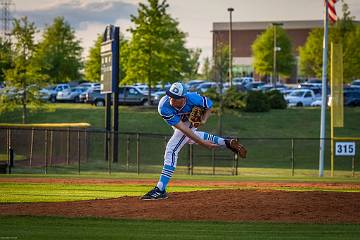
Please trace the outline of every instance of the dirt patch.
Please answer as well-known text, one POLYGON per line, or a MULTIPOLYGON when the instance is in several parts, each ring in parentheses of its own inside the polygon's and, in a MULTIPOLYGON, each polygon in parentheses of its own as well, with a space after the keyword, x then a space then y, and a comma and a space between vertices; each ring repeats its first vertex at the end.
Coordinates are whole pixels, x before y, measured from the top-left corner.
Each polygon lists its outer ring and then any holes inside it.
MULTIPOLYGON (((266 189, 277 188, 281 189, 292 188, 307 189, 312 188, 324 190, 360 190, 360 183, 340 183, 306 182, 271 182, 249 181, 219 181, 197 180, 180 180, 172 179, 170 185, 173 186, 188 186, 211 187, 236 187, 243 188, 266 189)), ((105 184, 128 185, 144 185, 153 186, 157 183, 157 179, 138 179, 134 180, 126 179, 99 179, 77 178, 30 178, 0 178, 0 182, 33 183, 47 183, 70 184, 105 184)))
MULTIPOLYGON (((181 193, 169 193, 169 199, 156 201, 142 201, 137 197, 124 197, 112 199, 55 203, 12 203, 0 204, 0 215, 62 216, 69 217, 98 217, 132 219, 184 220, 267 222, 317 223, 360 223, 360 192, 339 192, 311 191, 291 192, 271 190, 266 187, 293 187, 297 186, 312 187, 317 185, 313 183, 291 183, 233 182, 183 181, 172 181, 172 185, 221 186, 258 186, 258 190, 224 190, 200 191, 181 193)), ((51 179, 53 182, 70 183, 85 183, 102 184, 106 183, 127 184, 144 184, 151 185, 155 181, 145 180, 129 181, 125 180, 99 179, 51 179)), ((339 188, 359 189, 359 184, 341 184, 319 183, 318 187, 333 189, 339 188)), ((48 182, 50 179, 34 178, 30 181, 27 177, 25 182, 48 182)), ((0 182, 7 182, 22 181, 21 179, 0 179, 0 182)))

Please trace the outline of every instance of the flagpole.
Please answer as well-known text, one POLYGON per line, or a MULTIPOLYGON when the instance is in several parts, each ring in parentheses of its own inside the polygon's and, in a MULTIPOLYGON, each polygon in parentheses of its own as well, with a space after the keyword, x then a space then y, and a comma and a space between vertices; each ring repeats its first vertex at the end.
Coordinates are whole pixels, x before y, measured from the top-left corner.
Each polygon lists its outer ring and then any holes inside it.
POLYGON ((320 137, 320 145, 319 166, 319 176, 323 178, 324 172, 324 165, 325 145, 325 141, 326 111, 327 93, 326 95, 327 87, 326 83, 327 73, 327 60, 328 38, 328 0, 325 0, 325 5, 324 24, 324 28, 323 49, 323 56, 322 77, 322 94, 321 115, 320 137))

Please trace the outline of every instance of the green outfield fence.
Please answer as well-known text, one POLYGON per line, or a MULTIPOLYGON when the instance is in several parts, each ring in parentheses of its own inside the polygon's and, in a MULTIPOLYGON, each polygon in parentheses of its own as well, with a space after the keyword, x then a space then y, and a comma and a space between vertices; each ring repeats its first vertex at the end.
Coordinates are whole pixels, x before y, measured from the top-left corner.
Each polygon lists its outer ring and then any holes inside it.
MULTIPOLYGON (((62 174, 88 174, 125 172, 138 174, 147 173, 160 173, 162 168, 165 145, 171 135, 123 132, 118 133, 119 143, 119 156, 117 160, 111 159, 111 154, 106 157, 105 150, 107 139, 111 140, 115 133, 102 130, 81 128, 34 128, 0 127, 0 165, 3 173, 25 173, 62 174), (10 153, 14 153, 13 167, 9 168, 11 155, 10 153)), ((240 142, 248 148, 248 155, 246 159, 240 159, 227 149, 209 150, 197 145, 186 145, 180 153, 177 169, 177 173, 193 175, 205 174, 210 175, 270 176, 318 176, 319 161, 319 138, 239 138, 240 142)), ((352 157, 335 157, 334 174, 338 176, 359 177, 359 154, 352 157)), ((330 139, 325 139, 326 145, 325 168, 325 175, 330 176, 330 139)), ((359 141, 356 141, 356 152, 359 152, 359 141)), ((113 147, 110 140, 109 147, 110 153, 113 147)))

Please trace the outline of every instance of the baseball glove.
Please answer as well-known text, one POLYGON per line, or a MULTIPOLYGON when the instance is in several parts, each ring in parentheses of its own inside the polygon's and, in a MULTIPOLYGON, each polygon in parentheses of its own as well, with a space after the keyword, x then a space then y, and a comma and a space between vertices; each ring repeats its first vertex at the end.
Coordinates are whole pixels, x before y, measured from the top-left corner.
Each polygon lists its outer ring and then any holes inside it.
POLYGON ((225 143, 227 147, 228 148, 232 151, 237 154, 242 158, 246 158, 247 153, 247 149, 235 139, 225 139, 225 143))
POLYGON ((189 120, 195 128, 199 127, 201 125, 204 112, 204 111, 205 110, 200 107, 193 107, 193 108, 190 114, 189 119, 189 120))

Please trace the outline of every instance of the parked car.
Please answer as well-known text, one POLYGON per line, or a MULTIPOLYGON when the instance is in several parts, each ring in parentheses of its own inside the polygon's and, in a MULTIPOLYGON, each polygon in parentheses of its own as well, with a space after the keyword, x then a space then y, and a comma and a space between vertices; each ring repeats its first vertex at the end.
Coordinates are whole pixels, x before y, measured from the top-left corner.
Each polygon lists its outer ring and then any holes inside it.
POLYGON ((266 84, 263 82, 250 82, 244 85, 244 86, 247 91, 258 91, 262 89, 260 88, 266 84))
POLYGON ((275 87, 273 84, 267 84, 263 85, 260 87, 261 91, 265 92, 270 91, 276 90, 280 91, 284 89, 288 89, 286 88, 288 87, 282 84, 277 83, 276 85, 275 83, 275 87))
POLYGON ((84 82, 86 83, 82 83, 77 86, 81 87, 94 88, 92 89, 99 88, 100 90, 100 83, 84 82))
POLYGON ((89 88, 86 87, 73 87, 75 88, 66 89, 62 91, 59 91, 56 96, 56 101, 69 101, 77 103, 81 102, 80 101, 80 94, 84 92, 89 88))
POLYGON ((360 88, 360 79, 358 80, 351 81, 353 82, 351 84, 350 87, 355 88, 360 88))
POLYGON ((241 77, 239 78, 233 78, 232 82, 234 86, 235 85, 244 85, 244 86, 249 83, 254 82, 254 78, 252 77, 241 77))
POLYGON ((344 106, 349 106, 353 107, 356 106, 360 106, 360 92, 352 91, 350 92, 344 92, 344 106))
POLYGON ((87 93, 88 94, 96 90, 99 90, 100 92, 100 86, 96 86, 94 87, 88 87, 86 91, 82 92, 79 96, 79 101, 81 102, 85 102, 87 97, 87 93))
POLYGON ((197 86, 196 88, 196 92, 199 92, 197 93, 202 94, 209 90, 211 88, 216 88, 218 87, 218 83, 214 82, 207 82, 203 83, 197 86))
POLYGON ((70 85, 68 84, 58 84, 54 86, 50 86, 46 88, 41 89, 40 92, 41 99, 44 100, 52 102, 56 102, 56 99, 57 93, 66 89, 70 89, 70 85))
POLYGON ((310 79, 304 82, 299 84, 298 87, 301 88, 307 88, 314 87, 321 88, 322 86, 322 80, 318 79, 310 79))
POLYGON ((191 91, 196 91, 196 88, 201 84, 207 82, 204 80, 191 80, 186 83, 185 84, 188 90, 191 91))
POLYGON ((312 103, 318 99, 313 91, 308 89, 296 89, 286 96, 285 99, 288 103, 288 106, 295 106, 299 107, 306 106, 311 106, 311 102, 312 103))
MULTIPOLYGON (((126 86, 124 87, 120 87, 119 90, 119 104, 126 105, 147 105, 148 103, 148 96, 141 91, 141 90, 134 86, 126 86)), ((96 90, 91 94, 89 94, 87 99, 86 101, 97 106, 104 106, 105 104, 105 95, 100 93, 100 91, 96 90)), ((151 104, 154 104, 154 99, 152 95, 151 100, 151 104)))

